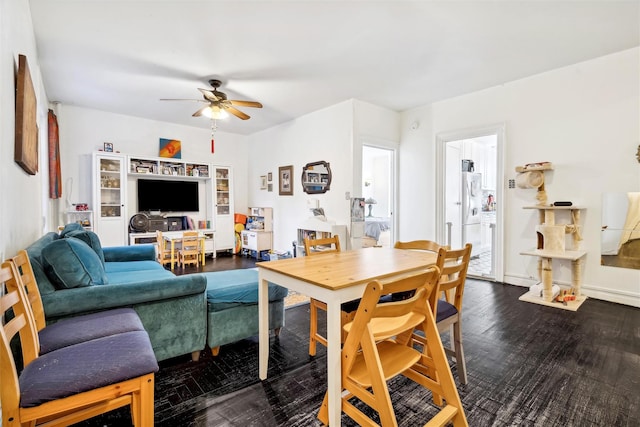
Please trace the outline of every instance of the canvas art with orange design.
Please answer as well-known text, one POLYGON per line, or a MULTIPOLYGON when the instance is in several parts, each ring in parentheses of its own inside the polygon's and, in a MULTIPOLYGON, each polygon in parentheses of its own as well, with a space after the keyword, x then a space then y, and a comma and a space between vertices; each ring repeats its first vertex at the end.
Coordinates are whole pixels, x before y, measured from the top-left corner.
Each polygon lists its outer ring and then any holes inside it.
POLYGON ((160 138, 159 151, 159 155, 160 157, 181 159, 181 141, 173 139, 160 138))

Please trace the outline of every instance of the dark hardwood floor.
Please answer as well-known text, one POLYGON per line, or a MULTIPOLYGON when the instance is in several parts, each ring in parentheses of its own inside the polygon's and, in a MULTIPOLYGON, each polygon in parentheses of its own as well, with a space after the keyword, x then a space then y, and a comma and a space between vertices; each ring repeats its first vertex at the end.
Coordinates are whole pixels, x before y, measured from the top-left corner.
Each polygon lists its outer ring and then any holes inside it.
MULTIPOLYGON (((576 313, 519 301, 518 297, 525 292, 526 288, 469 279, 464 296, 463 335, 468 374, 468 385, 458 387, 470 426, 640 426, 640 309, 591 299, 587 300, 576 313)), ((198 362, 191 362, 189 356, 163 361, 156 377, 155 398, 155 418, 157 426, 320 426, 315 415, 324 395, 326 353, 320 345, 317 357, 311 358, 307 355, 309 314, 308 304, 286 309, 286 324, 278 338, 272 336, 268 380, 258 381, 257 362, 258 343, 255 337, 222 347, 219 356, 213 357, 206 350, 198 362)), ((390 388, 400 426, 423 425, 435 412, 430 393, 405 378, 391 381, 390 388)), ((256 262, 246 257, 220 256, 198 270, 205 271, 252 267, 256 262)), ((80 424, 87 426, 121 426, 131 421, 125 409, 80 424)), ((343 417, 343 426, 356 425, 350 419, 343 417)), ((456 367, 452 364, 452 372, 457 382, 456 367)), ((448 334, 442 334, 443 341, 448 343, 448 334)))

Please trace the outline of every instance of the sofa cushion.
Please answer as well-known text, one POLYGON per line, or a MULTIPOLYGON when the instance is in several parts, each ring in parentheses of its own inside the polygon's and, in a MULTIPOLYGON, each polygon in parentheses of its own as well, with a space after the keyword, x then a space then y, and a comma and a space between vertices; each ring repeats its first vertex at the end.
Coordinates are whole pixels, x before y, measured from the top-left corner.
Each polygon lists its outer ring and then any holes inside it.
POLYGON ((62 231, 61 230, 59 235, 62 239, 63 238, 69 233, 76 231, 83 231, 84 229, 82 225, 78 223, 69 223, 64 226, 64 227, 62 231))
MULTIPOLYGON (((249 269, 242 269, 212 272, 203 274, 207 279, 207 301, 209 305, 209 310, 221 310, 233 307, 242 304, 258 304, 258 273, 257 268, 251 268, 249 269)), ((269 297, 269 301, 273 302, 284 299, 288 293, 288 289, 272 283, 268 283, 269 297)))
POLYGON ((72 237, 77 238, 83 241, 96 252, 104 267, 105 261, 104 256, 100 240, 97 234, 92 231, 81 229, 83 230, 74 230, 67 233, 63 236, 66 238, 72 237))
POLYGON ((106 284, 108 280, 101 262, 97 254, 83 241, 73 237, 53 241, 42 250, 42 254, 43 266, 48 277, 58 289, 66 289, 85 286, 106 284))
POLYGON ((122 273, 142 271, 153 271, 153 273, 162 272, 169 273, 164 276, 174 276, 174 274, 164 268, 161 264, 154 260, 152 261, 127 261, 105 262, 105 270, 108 276, 114 273, 122 273))

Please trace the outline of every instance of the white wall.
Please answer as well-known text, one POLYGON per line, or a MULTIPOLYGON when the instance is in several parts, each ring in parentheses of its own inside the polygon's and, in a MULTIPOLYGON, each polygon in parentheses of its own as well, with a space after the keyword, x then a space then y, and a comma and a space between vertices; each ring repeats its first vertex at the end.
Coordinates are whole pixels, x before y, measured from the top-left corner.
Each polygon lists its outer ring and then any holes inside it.
POLYGON ((363 140, 375 140, 383 144, 398 141, 398 114, 387 109, 356 100, 349 100, 304 116, 287 123, 250 136, 248 185, 247 189, 250 206, 274 208, 274 248, 278 250, 291 250, 299 224, 312 215, 307 206, 307 200, 317 199, 325 211, 326 216, 338 224, 350 225, 350 202, 346 195, 353 197, 360 196, 362 184, 361 179, 361 146, 363 140), (317 161, 329 162, 332 173, 331 189, 326 193, 309 195, 303 192, 301 182, 302 166, 317 161), (279 196, 278 191, 278 166, 294 165, 294 196, 279 196), (259 178, 269 172, 273 174, 273 192, 259 189, 259 178))
MULTIPOLYGON (((432 127, 419 136, 414 132, 405 129, 401 145, 402 157, 412 168, 401 168, 401 182, 415 182, 417 186, 403 195, 426 194, 425 198, 403 198, 402 219, 410 219, 413 212, 424 212, 425 203, 435 204, 432 184, 435 180, 434 147, 435 136, 439 133, 484 126, 495 123, 506 123, 505 166, 506 176, 498 179, 505 187, 509 178, 515 178, 514 167, 530 162, 551 161, 556 169, 546 174, 546 185, 549 201, 568 200, 586 208, 582 215, 584 227, 582 248, 587 251, 583 278, 584 290, 587 295, 605 300, 640 306, 640 271, 600 266, 601 200, 603 192, 639 191, 640 185, 640 168, 634 154, 639 142, 640 99, 639 95, 640 49, 636 48, 438 103, 429 107, 413 110, 403 115, 403 124, 418 118, 421 123, 430 123, 432 127)), ((520 251, 535 247, 536 214, 521 207, 535 203, 535 194, 528 190, 505 189, 505 281, 514 284, 535 284, 536 258, 518 255, 520 251)), ((411 223, 411 234, 429 238, 434 229, 434 212, 429 208, 427 221, 411 223)), ((562 283, 570 282, 570 265, 554 261, 554 277, 562 283)), ((402 220, 401 233, 407 233, 409 224, 402 220)))
MULTIPOLYGON (((159 157, 159 138, 167 138, 181 140, 182 160, 230 166, 234 169, 234 207, 236 212, 245 212, 247 208, 246 181, 248 160, 247 140, 245 136, 218 131, 215 135, 215 154, 210 153, 210 130, 155 121, 72 106, 58 105, 57 111, 60 133, 61 159, 63 182, 63 198, 66 202, 71 190, 70 203, 86 202, 91 204, 92 199, 91 160, 91 153, 102 148, 105 141, 113 143, 115 151, 134 156, 159 157)), ((127 219, 136 213, 135 198, 135 180, 130 180, 127 213, 127 219)), ((224 124, 219 122, 218 127, 223 128, 224 124)), ((64 220, 60 212, 58 220, 64 220)), ((66 207, 62 203, 61 212, 66 207)))
POLYGON ((351 100, 311 113, 287 123, 249 136, 249 166, 247 191, 250 206, 273 208, 274 224, 274 248, 280 250, 292 250, 292 241, 296 240, 297 225, 312 215, 307 206, 307 200, 316 198, 325 211, 327 217, 339 224, 347 224, 349 217, 349 202, 344 198, 345 191, 352 191, 352 164, 351 149, 353 113, 351 100), (302 168, 305 164, 318 161, 325 161, 329 163, 332 174, 332 182, 328 193, 309 195, 303 192, 301 182, 302 168), (280 196, 278 190, 278 167, 293 165, 293 196, 280 196), (273 179, 273 191, 260 190, 260 176, 267 174, 272 171, 273 179))
POLYGON ((0 184, 0 193, 2 200, 0 207, 0 259, 8 258, 50 229, 45 220, 50 203, 48 199, 48 169, 46 145, 47 135, 47 98, 43 88, 32 25, 28 0, 0 0, 0 184), (15 79, 17 74, 19 54, 26 55, 37 99, 37 121, 39 129, 39 172, 33 176, 26 173, 14 160, 15 124, 15 79))

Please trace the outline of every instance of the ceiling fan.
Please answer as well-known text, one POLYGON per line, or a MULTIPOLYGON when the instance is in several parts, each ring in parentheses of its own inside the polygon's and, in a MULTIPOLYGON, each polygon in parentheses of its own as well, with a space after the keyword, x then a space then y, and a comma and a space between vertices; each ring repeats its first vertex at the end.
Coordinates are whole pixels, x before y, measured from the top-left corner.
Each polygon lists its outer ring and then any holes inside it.
POLYGON ((228 100, 226 94, 217 90, 222 84, 221 80, 212 79, 208 82, 213 88, 213 90, 197 88, 203 95, 203 99, 159 99, 162 101, 191 101, 207 103, 208 105, 193 113, 193 117, 205 116, 214 119, 219 119, 227 117, 229 113, 243 120, 248 120, 250 116, 239 110, 235 106, 258 108, 262 108, 262 104, 254 101, 232 100, 228 100))

